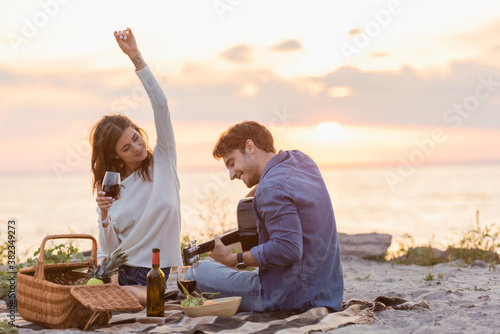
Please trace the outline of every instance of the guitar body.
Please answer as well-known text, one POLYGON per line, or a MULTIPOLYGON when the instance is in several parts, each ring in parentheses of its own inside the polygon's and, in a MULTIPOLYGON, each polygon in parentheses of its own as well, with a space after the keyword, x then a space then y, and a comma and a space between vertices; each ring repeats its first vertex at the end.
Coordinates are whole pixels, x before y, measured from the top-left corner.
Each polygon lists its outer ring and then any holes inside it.
MULTIPOLYGON (((228 232, 220 236, 221 240, 224 245, 229 245, 240 241, 243 251, 251 250, 250 249, 258 244, 258 238, 256 218, 255 217, 252 206, 252 196, 239 201, 237 209, 237 216, 238 228, 228 232)), ((183 261, 184 265, 192 265, 199 261, 199 255, 206 253, 213 250, 215 246, 215 241, 212 239, 196 246, 196 241, 190 243, 187 247, 183 249, 183 261)))

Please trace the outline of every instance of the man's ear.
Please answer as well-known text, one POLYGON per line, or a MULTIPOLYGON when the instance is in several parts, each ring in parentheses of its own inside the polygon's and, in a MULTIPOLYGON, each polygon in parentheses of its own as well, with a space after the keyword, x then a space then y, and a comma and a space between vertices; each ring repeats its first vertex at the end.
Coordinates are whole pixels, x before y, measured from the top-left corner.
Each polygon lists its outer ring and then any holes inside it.
POLYGON ((246 149, 250 152, 248 153, 254 154, 256 150, 256 147, 254 143, 251 139, 247 139, 246 142, 246 149))

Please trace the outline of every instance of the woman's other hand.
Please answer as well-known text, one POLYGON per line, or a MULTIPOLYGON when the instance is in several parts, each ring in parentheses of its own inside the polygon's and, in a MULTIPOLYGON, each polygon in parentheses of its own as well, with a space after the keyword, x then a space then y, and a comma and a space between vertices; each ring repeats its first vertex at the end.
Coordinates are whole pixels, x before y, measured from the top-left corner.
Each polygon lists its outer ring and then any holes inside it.
MULTIPOLYGON (((102 190, 102 186, 98 184, 97 187, 97 195, 96 200, 97 204, 101 211, 101 220, 105 220, 108 216, 109 210, 115 200, 111 197, 105 195, 107 194, 102 190)), ((103 224, 104 227, 107 227, 108 224, 103 224)), ((120 196, 117 196, 116 200, 118 200, 120 196)))

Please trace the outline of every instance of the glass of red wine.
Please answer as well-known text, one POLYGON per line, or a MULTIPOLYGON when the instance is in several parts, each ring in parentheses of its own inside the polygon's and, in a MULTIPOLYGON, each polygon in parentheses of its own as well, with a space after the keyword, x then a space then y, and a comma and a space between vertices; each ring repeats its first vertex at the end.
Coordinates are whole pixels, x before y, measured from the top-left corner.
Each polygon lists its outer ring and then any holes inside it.
POLYGON ((106 193, 106 196, 112 197, 116 200, 120 192, 121 182, 120 173, 116 172, 106 171, 102 184, 103 191, 106 193))
POLYGON ((196 282, 195 271, 193 267, 191 266, 182 266, 178 268, 177 282, 178 290, 184 294, 185 294, 183 287, 186 289, 189 294, 193 293, 196 287, 196 282))

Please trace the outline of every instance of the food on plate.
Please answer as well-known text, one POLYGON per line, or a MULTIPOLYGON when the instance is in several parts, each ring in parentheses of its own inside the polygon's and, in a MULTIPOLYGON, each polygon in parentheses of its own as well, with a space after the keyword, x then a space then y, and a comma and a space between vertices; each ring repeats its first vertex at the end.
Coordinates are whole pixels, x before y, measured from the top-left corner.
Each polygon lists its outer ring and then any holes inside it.
POLYGON ((215 293, 213 293, 201 292, 200 297, 196 297, 190 294, 182 284, 183 283, 179 283, 183 290, 183 292, 186 296, 186 300, 181 301, 181 307, 192 307, 206 305, 216 304, 216 302, 210 299, 215 295, 220 293, 219 292, 215 293), (208 295, 205 299, 204 295, 208 295))

